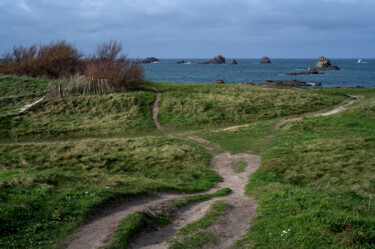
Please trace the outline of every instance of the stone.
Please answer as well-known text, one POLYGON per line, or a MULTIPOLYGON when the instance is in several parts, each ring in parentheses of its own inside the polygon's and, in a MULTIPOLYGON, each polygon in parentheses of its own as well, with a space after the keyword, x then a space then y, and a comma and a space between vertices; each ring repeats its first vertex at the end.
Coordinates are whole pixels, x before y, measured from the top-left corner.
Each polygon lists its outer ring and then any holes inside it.
POLYGON ((339 70, 341 69, 337 66, 331 65, 331 63, 329 59, 324 57, 325 56, 320 56, 317 63, 316 64, 314 68, 311 69, 314 70, 339 70))
POLYGON ((322 83, 320 82, 316 82, 315 81, 314 86, 322 86, 322 83))
POLYGON ((314 69, 311 69, 311 70, 299 72, 296 72, 286 73, 286 75, 291 75, 293 76, 298 75, 302 75, 317 74, 324 74, 324 72, 321 72, 321 73, 314 69))
POLYGON ((223 56, 219 55, 217 56, 212 59, 211 60, 199 63, 200 64, 225 64, 225 58, 223 56))
POLYGON ((212 83, 219 84, 225 84, 225 81, 221 79, 217 79, 212 83))
POLYGON ((254 85, 254 83, 250 82, 240 82, 236 84, 240 85, 254 85))
POLYGON ((148 63, 157 62, 160 60, 154 57, 147 57, 141 62, 144 63, 148 63))
POLYGON ((311 85, 305 82, 296 80, 288 80, 284 81, 272 80, 267 80, 263 82, 258 84, 259 85, 268 86, 272 86, 289 87, 310 87, 311 85))
POLYGON ((235 59, 231 59, 230 64, 233 65, 237 65, 237 61, 235 59))
POLYGON ((265 64, 271 64, 272 63, 269 57, 265 56, 266 57, 262 57, 260 61, 260 63, 265 64))
POLYGON ((186 62, 182 59, 181 59, 176 63, 179 64, 184 64, 186 62))

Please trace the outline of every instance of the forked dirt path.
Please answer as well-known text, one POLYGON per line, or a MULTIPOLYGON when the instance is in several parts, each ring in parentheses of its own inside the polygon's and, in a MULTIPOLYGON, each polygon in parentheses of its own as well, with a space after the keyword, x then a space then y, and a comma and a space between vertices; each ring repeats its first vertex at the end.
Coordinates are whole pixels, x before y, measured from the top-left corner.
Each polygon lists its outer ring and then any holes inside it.
MULTIPOLYGON (((211 203, 219 199, 228 202, 230 206, 230 212, 227 213, 220 223, 210 228, 211 230, 220 235, 219 242, 215 245, 210 245, 209 248, 228 248, 245 234, 249 227, 251 220, 256 214, 257 202, 244 195, 244 189, 248 181, 249 177, 258 167, 260 163, 260 157, 255 155, 245 154, 231 155, 228 151, 215 156, 212 160, 213 170, 221 176, 223 180, 217 187, 207 192, 213 192, 219 188, 231 188, 232 192, 228 196, 216 198, 196 204, 193 204, 177 212, 176 217, 172 223, 155 231, 149 231, 142 233, 138 239, 132 244, 133 248, 151 248, 155 249, 168 248, 167 240, 183 227, 190 223, 203 217, 208 209, 211 203), (244 161, 248 165, 243 173, 234 173, 232 167, 232 163, 238 161, 244 161)), ((72 235, 72 239, 67 247, 70 249, 84 249, 98 248, 104 246, 106 241, 113 235, 115 229, 119 224, 121 220, 131 213, 138 211, 151 210, 155 207, 169 200, 184 196, 184 194, 161 194, 153 197, 146 197, 136 200, 131 200, 116 208, 107 209, 106 212, 80 228, 72 235)), ((166 132, 157 120, 158 112, 158 105, 162 96, 158 89, 153 88, 156 93, 156 98, 151 107, 153 120, 156 128, 168 137, 173 135, 166 132)), ((199 144, 204 148, 211 152, 217 147, 208 141, 198 137, 191 136, 186 138, 199 144)), ((334 114, 340 112, 356 101, 352 100, 344 106, 341 106, 327 112, 311 115, 314 116, 325 116, 334 114)), ((302 117, 296 117, 298 118, 286 119, 276 125, 278 128, 287 122, 302 119, 302 117)), ((358 98, 362 98, 357 96, 351 96, 358 98)))
POLYGON ((236 241, 240 239, 246 232, 250 225, 251 218, 256 215, 257 202, 244 195, 244 188, 248 182, 248 178, 258 167, 260 163, 260 159, 258 156, 246 154, 231 155, 230 153, 226 152, 215 156, 212 160, 213 166, 213 170, 223 178, 222 182, 218 184, 218 188, 229 188, 233 191, 228 195, 224 197, 219 197, 190 206, 178 212, 175 219, 172 223, 153 232, 145 232, 133 243, 132 248, 164 249, 169 247, 167 240, 186 225, 203 217, 211 204, 217 200, 225 200, 230 206, 230 212, 225 216, 221 222, 213 227, 215 234, 220 234, 219 242, 212 248, 228 248, 236 241), (232 162, 241 161, 248 163, 245 171, 241 173, 234 173, 232 166, 232 162))

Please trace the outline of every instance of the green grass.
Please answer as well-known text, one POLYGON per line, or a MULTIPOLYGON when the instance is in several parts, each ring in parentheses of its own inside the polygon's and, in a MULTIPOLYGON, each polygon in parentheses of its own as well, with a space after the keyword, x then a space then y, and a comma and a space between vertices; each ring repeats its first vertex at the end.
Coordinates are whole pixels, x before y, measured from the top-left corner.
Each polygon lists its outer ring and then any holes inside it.
POLYGON ((154 100, 154 92, 150 91, 135 91, 135 92, 94 95, 74 96, 44 101, 33 107, 24 114, 2 118, 0 122, 0 139, 8 141, 55 140, 89 137, 109 137, 120 136, 125 137, 149 134, 159 134, 154 127, 151 116, 150 105, 154 100))
POLYGON ((159 118, 160 123, 170 130, 179 129, 186 129, 216 126, 223 126, 233 124, 241 124, 254 122, 258 120, 264 120, 314 111, 338 104, 346 98, 344 94, 329 92, 319 92, 308 89, 273 88, 256 86, 241 85, 199 84, 187 84, 153 83, 162 93, 162 99, 159 109, 160 113, 159 118))
POLYGON ((235 161, 233 162, 232 163, 232 168, 235 173, 240 173, 244 172, 246 168, 249 165, 244 161, 235 161))
POLYGON ((219 200, 213 203, 203 218, 189 224, 176 233, 169 241, 170 245, 169 249, 176 249, 201 248, 208 244, 215 244, 217 240, 219 235, 211 232, 206 229, 211 226, 220 222, 222 217, 225 213, 228 207, 228 205, 225 201, 219 200))
POLYGON ((126 216, 126 217, 116 229, 113 241, 111 244, 105 247, 107 249, 124 249, 129 248, 131 242, 134 237, 140 233, 147 225, 147 221, 145 217, 145 213, 143 212, 136 212, 126 216))
POLYGON ((20 109, 24 105, 32 103, 44 96, 47 92, 47 86, 52 85, 57 81, 52 80, 36 78, 26 77, 22 77, 3 75, 0 74, 0 119, 8 115, 16 114, 20 109))
POLYGON ((191 192, 207 190, 214 186, 221 178, 209 170, 211 156, 195 145, 187 143, 177 139, 158 137, 148 137, 136 139, 114 139, 110 141, 92 140, 85 140, 74 142, 34 145, 0 145, 0 210, 1 227, 0 248, 26 247, 30 248, 49 247, 50 243, 54 243, 70 232, 78 225, 82 223, 89 211, 111 199, 151 192, 172 191, 191 192))
POLYGON ((244 239, 237 244, 238 247, 267 248, 375 248, 375 204, 373 199, 375 194, 375 96, 374 91, 369 91, 365 100, 346 111, 332 116, 311 118, 306 118, 300 121, 288 123, 270 140, 262 153, 262 164, 259 170, 251 177, 251 181, 246 190, 247 194, 256 197, 259 201, 258 216, 253 220, 253 224, 249 232, 244 239))
MULTIPOLYGON (((220 145, 224 149, 234 154, 249 151, 262 156, 262 165, 252 177, 245 193, 258 198, 260 215, 254 219, 252 228, 242 241, 238 242, 237 247, 280 248, 373 248, 375 243, 374 189, 375 117, 375 90, 354 88, 288 89, 233 85, 149 83, 162 91, 159 120, 168 131, 197 130, 197 135, 220 145), (347 99, 347 94, 360 94, 368 97, 345 112, 328 117, 306 118, 300 121, 286 124, 277 132, 274 128, 278 118, 314 111, 336 105, 347 99), (250 123, 251 125, 224 130, 219 127, 250 123)), ((221 179, 209 169, 211 155, 192 143, 176 139, 159 137, 139 137, 147 135, 161 135, 153 126, 149 104, 154 101, 155 93, 149 89, 107 94, 64 97, 42 102, 21 115, 17 113, 19 108, 44 96, 48 85, 57 81, 0 75, 0 248, 48 248, 60 241, 82 223, 90 212, 112 200, 146 193, 171 191, 190 192, 208 190, 221 179)), ((216 236, 191 226, 188 230, 199 232, 181 236, 188 242, 198 247, 205 241, 214 241, 216 236)), ((176 201, 176 206, 202 200, 210 196, 200 195, 176 201)), ((131 224, 140 224, 136 213, 131 224)), ((126 236, 126 223, 121 229, 126 236)), ((168 221, 167 217, 162 217, 161 222, 168 221)), ((185 243, 183 238, 175 242, 185 243)))

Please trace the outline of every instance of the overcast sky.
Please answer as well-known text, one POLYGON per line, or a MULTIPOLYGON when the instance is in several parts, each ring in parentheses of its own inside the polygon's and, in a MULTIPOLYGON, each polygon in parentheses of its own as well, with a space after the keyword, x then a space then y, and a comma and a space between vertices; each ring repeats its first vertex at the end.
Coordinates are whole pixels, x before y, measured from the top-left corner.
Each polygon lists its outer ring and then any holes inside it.
POLYGON ((67 39, 85 52, 93 52, 98 43, 112 39, 123 42, 126 53, 133 58, 151 56, 162 58, 207 58, 220 54, 229 58, 256 58, 266 55, 272 58, 315 58, 321 55, 332 58, 375 58, 375 0, 84 0, 0 0, 0 53, 10 50, 15 45, 25 45, 47 43, 52 40, 67 39))

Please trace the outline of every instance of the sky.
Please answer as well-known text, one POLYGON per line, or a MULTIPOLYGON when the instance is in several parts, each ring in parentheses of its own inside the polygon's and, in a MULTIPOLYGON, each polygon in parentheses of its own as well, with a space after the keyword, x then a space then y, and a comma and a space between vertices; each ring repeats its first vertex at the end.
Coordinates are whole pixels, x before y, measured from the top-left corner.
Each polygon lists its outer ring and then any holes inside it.
POLYGON ((375 0, 58 0, 0 0, 0 54, 11 50, 14 45, 21 45, 43 44, 58 40, 65 39, 86 53, 94 52, 98 44, 112 39, 123 43, 125 53, 132 58, 143 58, 147 56, 154 56, 160 58, 210 58, 220 54, 229 58, 258 58, 264 56, 275 58, 316 58, 322 55, 329 58, 375 58, 375 0))

